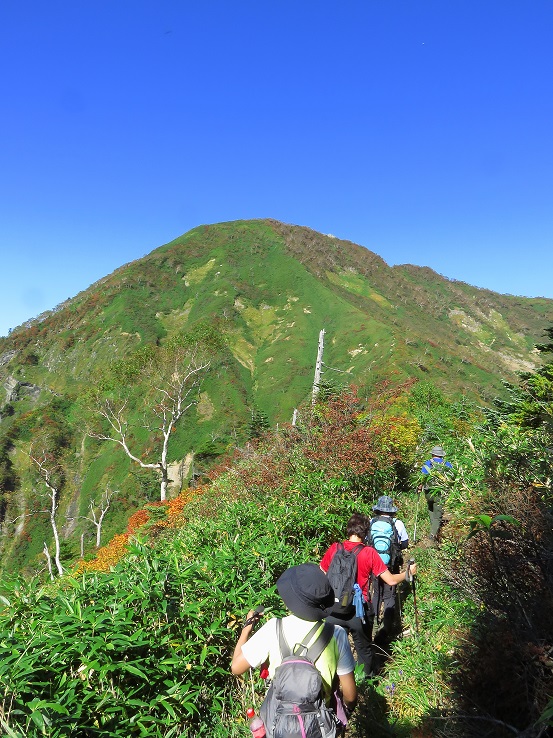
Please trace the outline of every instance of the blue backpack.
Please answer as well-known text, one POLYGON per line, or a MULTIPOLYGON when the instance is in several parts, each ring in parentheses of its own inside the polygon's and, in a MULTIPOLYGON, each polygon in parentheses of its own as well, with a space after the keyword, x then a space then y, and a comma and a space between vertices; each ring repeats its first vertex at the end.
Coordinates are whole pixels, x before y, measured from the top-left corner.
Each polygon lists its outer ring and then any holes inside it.
POLYGON ((389 570, 392 570, 400 557, 400 550, 401 550, 399 538, 395 524, 395 519, 389 516, 383 516, 379 515, 371 519, 369 536, 367 538, 367 544, 373 547, 379 554, 389 570))

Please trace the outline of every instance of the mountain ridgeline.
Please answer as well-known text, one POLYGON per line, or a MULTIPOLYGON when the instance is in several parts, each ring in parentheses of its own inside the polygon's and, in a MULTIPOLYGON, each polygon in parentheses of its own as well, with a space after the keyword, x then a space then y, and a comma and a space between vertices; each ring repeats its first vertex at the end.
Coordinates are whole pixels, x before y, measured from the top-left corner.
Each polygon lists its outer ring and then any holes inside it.
POLYGON ((502 381, 515 381, 517 371, 531 371, 539 361, 533 346, 553 319, 553 300, 502 295, 442 277, 432 270, 408 265, 389 267, 378 255, 350 242, 268 219, 200 226, 138 260, 121 267, 74 298, 18 328, 0 342, 0 554, 4 567, 33 571, 44 564, 43 546, 52 536, 47 505, 49 489, 54 487, 62 557, 72 558, 94 547, 94 509, 100 514, 102 494, 111 500, 102 535, 116 534, 139 501, 160 499, 156 474, 130 459, 120 445, 90 434, 97 420, 87 401, 93 391, 111 398, 116 376, 128 385, 124 402, 130 442, 143 465, 156 457, 159 434, 147 432, 141 403, 152 380, 136 370, 137 357, 152 357, 192 330, 204 337, 210 364, 194 404, 172 430, 167 460, 171 493, 179 490, 224 452, 248 439, 255 417, 271 424, 290 422, 293 411, 310 397, 319 332, 325 328, 324 379, 367 386, 384 379, 415 378, 431 382, 449 396, 465 395, 485 405, 502 392, 502 381))

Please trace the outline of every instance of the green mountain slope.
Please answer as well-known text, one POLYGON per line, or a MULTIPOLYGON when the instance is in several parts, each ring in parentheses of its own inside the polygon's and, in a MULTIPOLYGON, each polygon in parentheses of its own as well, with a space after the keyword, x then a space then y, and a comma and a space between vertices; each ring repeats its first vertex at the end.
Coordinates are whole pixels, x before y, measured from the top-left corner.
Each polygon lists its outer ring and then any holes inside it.
MULTIPOLYGON (((502 390, 501 382, 535 366, 534 340, 553 319, 553 300, 509 297, 448 280, 429 269, 410 266, 389 267, 379 256, 358 245, 300 227, 267 220, 233 222, 199 227, 112 273, 71 299, 0 340, 0 481, 3 560, 18 566, 41 566, 43 541, 51 535, 41 496, 45 491, 29 462, 29 447, 42 432, 61 437, 63 475, 57 516, 69 556, 75 556, 90 501, 109 487, 118 491, 105 523, 106 535, 115 533, 138 500, 157 497, 155 476, 137 469, 117 446, 89 439, 80 400, 100 372, 144 346, 163 347, 171 338, 200 324, 208 324, 222 337, 225 347, 203 387, 199 404, 176 430, 168 453, 175 471, 182 461, 180 477, 174 472, 174 489, 185 484, 195 455, 195 470, 203 471, 209 459, 245 439, 252 412, 261 410, 273 424, 291 421, 293 409, 310 396, 319 330, 325 328, 325 377, 364 385, 387 377, 430 379, 448 394, 464 393, 485 403, 502 390)), ((147 433, 137 431, 136 440, 148 446, 147 433)), ((133 405, 134 421, 139 424, 139 405, 133 405)))

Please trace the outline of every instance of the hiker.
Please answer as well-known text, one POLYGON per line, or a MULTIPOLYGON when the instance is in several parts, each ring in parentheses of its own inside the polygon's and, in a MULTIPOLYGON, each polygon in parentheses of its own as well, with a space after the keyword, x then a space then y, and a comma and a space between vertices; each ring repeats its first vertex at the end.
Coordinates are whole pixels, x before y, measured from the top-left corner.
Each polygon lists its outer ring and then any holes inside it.
MULTIPOLYGON (((407 530, 403 522, 393 516, 398 510, 390 496, 381 496, 373 507, 374 516, 370 522, 370 533, 366 543, 375 548, 390 571, 394 574, 398 573, 403 562, 402 552, 408 548, 409 542, 407 530)), ((389 635, 392 630, 395 615, 396 585, 387 584, 383 579, 372 574, 370 587, 372 603, 378 624, 382 623, 384 632, 389 635)))
MULTIPOLYGON (((351 633, 357 653, 358 662, 363 665, 366 676, 370 676, 372 672, 372 629, 374 618, 374 612, 370 599, 368 588, 371 575, 381 578, 387 585, 394 586, 407 578, 407 572, 392 574, 375 549, 364 544, 370 530, 370 519, 366 516, 359 513, 354 513, 348 522, 346 530, 347 539, 340 543, 333 543, 326 552, 320 564, 322 570, 328 572, 332 562, 337 553, 342 557, 342 551, 353 552, 356 557, 357 566, 356 581, 366 602, 363 617, 357 615, 354 607, 341 614, 336 613, 338 608, 336 602, 333 614, 326 621, 342 626, 351 633)), ((416 565, 412 564, 410 572, 416 574, 416 565)))
MULTIPOLYGON (((310 646, 317 640, 326 618, 334 604, 335 596, 327 578, 316 564, 307 563, 287 569, 276 582, 278 592, 291 614, 280 620, 285 641, 291 653, 297 653, 297 647, 303 645, 310 646), (316 624, 322 627, 309 637, 309 643, 304 644, 316 624)), ((315 662, 315 666, 321 677, 325 706, 333 705, 337 677, 347 717, 355 708, 357 700, 357 690, 353 672, 355 664, 346 633, 342 628, 334 626, 326 646, 315 662)), ((269 678, 274 679, 276 668, 281 665, 283 658, 278 636, 279 628, 277 618, 272 618, 252 635, 256 611, 250 611, 235 648, 231 664, 231 672, 237 676, 268 661, 269 678)), ((266 722, 267 736, 273 735, 271 728, 266 722)), ((267 719, 263 706, 260 712, 262 718, 267 719)))
POLYGON ((444 487, 447 486, 447 474, 446 469, 453 469, 452 465, 449 461, 445 461, 445 453, 443 448, 438 445, 431 448, 431 459, 424 462, 420 472, 424 475, 424 480, 419 486, 419 492, 424 491, 428 509, 430 521, 429 543, 436 546, 438 534, 443 523, 444 507, 443 508, 444 498, 444 487))

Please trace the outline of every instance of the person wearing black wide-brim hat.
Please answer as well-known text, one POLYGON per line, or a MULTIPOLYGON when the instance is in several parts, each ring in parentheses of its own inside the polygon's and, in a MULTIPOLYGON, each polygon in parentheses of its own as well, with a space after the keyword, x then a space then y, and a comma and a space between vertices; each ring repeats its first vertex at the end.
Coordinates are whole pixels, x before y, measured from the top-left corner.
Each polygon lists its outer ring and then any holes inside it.
MULTIPOLYGON (((317 638, 335 602, 334 592, 326 576, 316 564, 306 563, 287 569, 278 580, 276 585, 281 598, 291 614, 282 619, 282 627, 286 640, 293 652, 296 645, 311 645, 317 638), (302 644, 317 622, 322 626, 312 637, 309 644, 302 644)), ((270 618, 262 627, 252 635, 252 631, 255 624, 255 610, 248 613, 246 621, 235 648, 231 664, 231 672, 237 676, 268 661, 269 676, 272 678, 282 659, 277 636, 277 618, 270 618)), ((334 678, 338 677, 345 705, 352 711, 357 701, 357 691, 353 673, 355 664, 346 633, 341 627, 335 627, 333 637, 314 664, 322 676, 326 702, 330 703, 334 678)))

